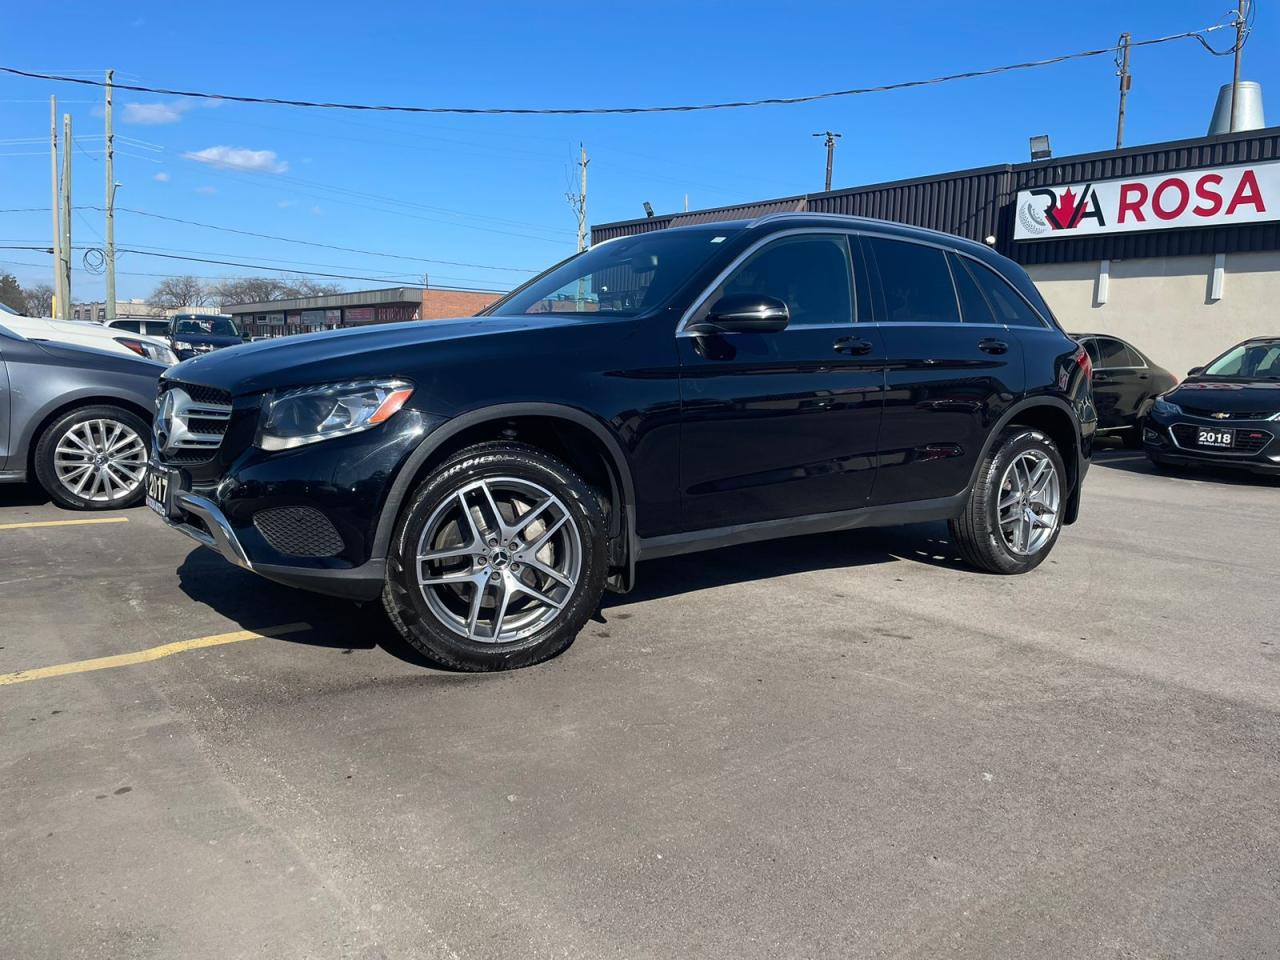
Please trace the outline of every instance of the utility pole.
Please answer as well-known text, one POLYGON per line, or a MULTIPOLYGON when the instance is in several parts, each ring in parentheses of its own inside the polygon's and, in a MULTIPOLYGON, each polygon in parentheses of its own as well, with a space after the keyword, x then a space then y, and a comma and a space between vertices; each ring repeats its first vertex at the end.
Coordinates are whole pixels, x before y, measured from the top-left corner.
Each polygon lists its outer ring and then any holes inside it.
POLYGON ((114 150, 113 140, 112 95, 113 70, 107 69, 106 74, 105 101, 105 181, 106 198, 104 258, 106 283, 106 317, 108 321, 116 320, 116 291, 114 225, 114 199, 116 187, 113 172, 114 150))
POLYGON ((811 134, 815 137, 825 137, 826 152, 826 162, 825 191, 830 193, 832 181, 833 159, 836 138, 841 138, 843 134, 827 130, 827 131, 811 134))
POLYGON ((1119 42, 1120 49, 1116 61, 1118 69, 1117 74, 1119 78, 1119 102, 1116 141, 1116 148, 1121 149, 1123 142, 1126 102, 1128 92, 1131 86, 1131 76, 1129 70, 1129 64, 1131 33, 1124 32, 1120 35, 1119 42))
MULTIPOLYGON (((588 159, 584 144, 580 143, 580 156, 577 164, 580 169, 580 184, 578 193, 566 192, 566 198, 577 215, 577 249, 580 254, 587 249, 586 232, 587 174, 588 159)), ((584 308, 584 302, 586 297, 585 278, 579 278, 575 310, 581 312, 584 308)))
POLYGON ((71 320, 71 262, 72 250, 71 205, 72 123, 71 114, 63 114, 63 144, 62 153, 63 159, 62 192, 62 249, 61 262, 63 270, 63 298, 60 304, 60 317, 64 320, 71 320))
POLYGON ((1237 16, 1235 21, 1236 33, 1236 41, 1234 47, 1234 61, 1231 97, 1230 132, 1235 132, 1237 128, 1237 106, 1240 77, 1241 54, 1245 33, 1245 0, 1238 0, 1237 16))
POLYGON ((61 220, 59 211, 58 140, 56 108, 56 96, 51 96, 50 100, 51 140, 50 138, 52 237, 52 250, 53 254, 55 303, 51 313, 54 317, 59 316, 65 299, 63 288, 63 275, 61 232, 61 220))

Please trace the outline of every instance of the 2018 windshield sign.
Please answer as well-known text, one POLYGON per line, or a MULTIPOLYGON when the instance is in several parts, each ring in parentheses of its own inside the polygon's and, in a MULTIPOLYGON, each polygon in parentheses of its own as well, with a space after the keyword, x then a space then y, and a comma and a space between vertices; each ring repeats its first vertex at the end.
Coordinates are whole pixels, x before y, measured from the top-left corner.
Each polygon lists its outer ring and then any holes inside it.
POLYGON ((1156 230, 1265 221, 1280 219, 1280 161, 1239 166, 1042 187, 1018 191, 1014 240, 1053 239, 1091 234, 1156 230))

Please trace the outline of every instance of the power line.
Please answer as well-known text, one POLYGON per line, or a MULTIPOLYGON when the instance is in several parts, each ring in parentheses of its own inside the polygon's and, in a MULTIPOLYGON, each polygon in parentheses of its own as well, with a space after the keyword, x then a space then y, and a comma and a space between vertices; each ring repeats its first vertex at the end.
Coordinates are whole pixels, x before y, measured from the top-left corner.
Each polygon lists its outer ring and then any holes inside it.
MULTIPOLYGON (((838 98, 906 89, 1053 65, 1069 61, 1114 53, 1119 47, 1113 46, 937 77, 791 97, 776 97, 697 104, 627 107, 595 107, 549 108, 420 106, 313 101, 216 93, 116 83, 114 88, 143 93, 244 103, 326 109, 427 114, 500 115, 577 115, 675 113, 808 103, 838 98)), ((1218 54, 1208 43, 1203 35, 1235 24, 1220 23, 1204 28, 1130 43, 1130 47, 1149 46, 1184 39, 1195 39, 1211 53, 1218 54)), ((0 66, 0 72, 28 78, 97 87, 106 86, 101 80, 24 70, 8 66, 0 66)))
MULTIPOLYGON (((471 268, 528 273, 540 272, 532 269, 452 261, 379 252, 250 231, 157 214, 132 208, 116 207, 117 211, 150 218, 252 237, 378 257, 408 261, 471 268)), ((103 208, 91 206, 87 209, 100 210, 103 208)))
MULTIPOLYGON (((380 283, 394 282, 394 278, 339 274, 271 266, 260 264, 185 256, 127 248, 117 248, 117 252, 174 260, 261 270, 280 273, 380 283)), ((24 250, 29 251, 50 252, 50 248, 37 245, 0 244, 0 249, 24 250)), ((459 287, 451 287, 451 289, 473 292, 497 292, 479 288, 459 287)))

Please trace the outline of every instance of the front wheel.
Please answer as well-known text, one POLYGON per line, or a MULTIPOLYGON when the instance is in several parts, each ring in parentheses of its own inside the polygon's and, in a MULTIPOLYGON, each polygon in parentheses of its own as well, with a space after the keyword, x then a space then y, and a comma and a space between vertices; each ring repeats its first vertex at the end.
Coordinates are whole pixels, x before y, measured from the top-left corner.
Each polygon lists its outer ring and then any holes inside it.
POLYGON ((984 458, 963 515, 950 521, 951 538, 967 562, 992 573, 1013 574, 1028 572, 1040 564, 1050 552, 1060 533, 1067 491, 1067 472, 1054 442, 1042 432, 1024 426, 1007 429, 984 458))
POLYGON ((413 648, 441 666, 470 671, 512 670, 549 659, 567 648, 598 605, 607 572, 606 521, 596 493, 565 464, 535 448, 514 442, 480 444, 457 453, 421 485, 397 523, 383 597, 390 618, 413 648))
POLYGON ((150 428, 140 417, 128 410, 110 405, 95 405, 74 410, 62 416, 43 431, 34 453, 35 474, 40 484, 53 500, 63 507, 81 510, 107 510, 134 506, 142 500, 148 451, 146 438, 150 428))

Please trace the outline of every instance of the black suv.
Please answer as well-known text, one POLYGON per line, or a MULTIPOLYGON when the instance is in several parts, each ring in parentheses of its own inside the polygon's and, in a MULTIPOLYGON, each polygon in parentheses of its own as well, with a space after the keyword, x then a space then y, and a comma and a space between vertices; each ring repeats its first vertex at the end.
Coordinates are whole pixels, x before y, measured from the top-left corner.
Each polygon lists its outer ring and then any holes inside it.
POLYGON ((608 241, 551 268, 476 317, 336 331, 215 351, 170 368, 161 380, 148 500, 169 523, 245 568, 284 583, 361 600, 379 597, 408 641, 436 662, 465 670, 526 666, 562 651, 596 608, 603 588, 627 590, 639 560, 797 534, 945 519, 964 558, 989 572, 1020 573, 1038 566, 1077 513, 1095 427, 1088 354, 1062 332, 1024 270, 981 245, 926 230, 859 218, 791 214, 657 231, 608 241))

